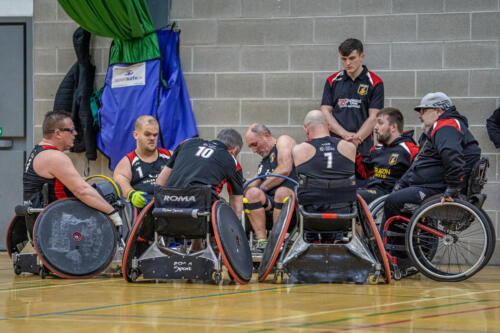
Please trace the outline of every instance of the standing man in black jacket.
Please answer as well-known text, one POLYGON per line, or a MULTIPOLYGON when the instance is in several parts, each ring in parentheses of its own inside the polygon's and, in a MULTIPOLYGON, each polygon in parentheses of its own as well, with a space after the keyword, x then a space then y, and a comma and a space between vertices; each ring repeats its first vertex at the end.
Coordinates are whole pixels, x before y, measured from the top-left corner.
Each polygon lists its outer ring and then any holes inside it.
POLYGON ((430 127, 424 135, 420 148, 420 152, 416 157, 411 167, 396 184, 393 193, 389 195, 385 202, 384 213, 386 218, 400 214, 405 203, 420 204, 423 200, 432 195, 444 192, 442 201, 453 201, 453 197, 458 194, 466 182, 473 165, 480 157, 481 151, 476 140, 468 129, 468 122, 466 118, 458 113, 450 98, 442 92, 436 92, 425 95, 415 110, 419 112, 419 116, 425 127, 430 127))
POLYGON ((377 135, 378 144, 373 146, 367 159, 363 161, 359 153, 356 160, 358 174, 365 178, 369 178, 366 188, 358 189, 358 193, 362 196, 364 200, 368 203, 383 195, 390 193, 397 182, 409 168, 415 156, 418 152, 418 147, 413 139, 413 131, 403 132, 404 126, 404 120, 403 116, 399 110, 391 107, 381 109, 377 114, 377 121, 375 127, 375 131, 377 135))

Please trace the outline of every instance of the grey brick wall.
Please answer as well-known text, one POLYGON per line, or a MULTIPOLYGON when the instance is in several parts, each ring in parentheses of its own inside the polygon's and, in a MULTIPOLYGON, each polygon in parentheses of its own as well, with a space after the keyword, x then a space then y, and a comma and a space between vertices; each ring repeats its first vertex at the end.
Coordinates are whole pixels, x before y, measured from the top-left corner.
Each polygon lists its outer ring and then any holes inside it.
MULTIPOLYGON (((498 195, 500 183, 498 152, 489 140, 484 126, 485 120, 500 103, 500 0, 215 0, 173 0, 172 17, 181 29, 181 60, 201 136, 212 138, 219 129, 230 126, 244 133, 250 122, 261 121, 267 123, 276 135, 290 133, 298 142, 303 140, 302 120, 308 110, 319 107, 324 83, 328 76, 341 68, 336 50, 339 42, 349 37, 360 38, 365 44, 367 66, 383 79, 385 84, 386 105, 400 108, 405 115, 407 128, 421 132, 419 121, 412 108, 426 92, 442 90, 452 98, 460 111, 469 118, 472 130, 490 161, 487 209, 497 226, 498 195)), ((55 0, 36 0, 34 9, 35 101, 35 132, 39 140, 40 122, 43 112, 50 109, 57 86, 74 59, 71 37, 76 26, 64 13, 55 0)), ((107 64, 109 39, 92 37, 92 50, 98 73, 96 86, 102 85, 107 64)), ((254 175, 259 158, 245 148, 240 156, 246 177, 254 175)), ((107 172, 107 161, 100 157, 96 163, 91 163, 91 173, 107 172)), ((86 166, 83 155, 71 154, 81 173, 86 166)), ((495 256, 494 263, 500 263, 500 256, 495 256)))

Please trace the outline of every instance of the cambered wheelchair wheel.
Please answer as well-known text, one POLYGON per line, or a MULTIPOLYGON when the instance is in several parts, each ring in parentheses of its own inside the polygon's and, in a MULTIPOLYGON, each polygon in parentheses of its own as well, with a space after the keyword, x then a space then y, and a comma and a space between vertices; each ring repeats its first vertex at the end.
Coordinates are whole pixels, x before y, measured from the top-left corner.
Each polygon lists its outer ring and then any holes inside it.
POLYGON ((385 201, 388 196, 389 195, 384 195, 380 197, 371 202, 368 206, 368 208, 375 224, 379 229, 383 220, 384 208, 385 201))
POLYGON ((420 272, 428 277, 437 281, 462 281, 472 276, 483 268, 489 261, 493 253, 495 245, 495 232, 491 221, 486 213, 468 202, 458 199, 453 202, 445 202, 442 206, 439 197, 424 204, 413 214, 406 231, 406 248, 410 257, 420 272))

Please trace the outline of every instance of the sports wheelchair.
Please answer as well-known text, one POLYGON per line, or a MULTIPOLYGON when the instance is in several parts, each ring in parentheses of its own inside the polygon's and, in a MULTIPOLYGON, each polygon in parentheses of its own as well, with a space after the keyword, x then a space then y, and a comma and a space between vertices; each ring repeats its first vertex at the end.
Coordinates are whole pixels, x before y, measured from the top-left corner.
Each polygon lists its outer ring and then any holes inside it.
POLYGON ((252 262, 249 244, 240 222, 238 218, 229 205, 222 200, 218 200, 212 203, 211 186, 184 188, 171 188, 155 185, 154 200, 143 208, 135 223, 127 243, 124 254, 122 267, 124 279, 129 282, 134 282, 141 276, 145 279, 159 279, 166 280, 183 279, 209 281, 219 284, 222 280, 223 263, 227 269, 231 279, 241 284, 245 284, 249 282, 252 276, 252 262), (203 242, 203 249, 193 249, 194 242, 188 247, 188 239, 197 239, 203 242), (185 240, 182 246, 169 246, 169 241, 172 237, 185 240))
POLYGON ((15 207, 15 215, 7 228, 6 241, 6 248, 13 265, 14 272, 17 276, 23 272, 37 274, 43 279, 50 273, 62 278, 90 278, 103 272, 114 263, 121 265, 121 255, 125 244, 123 240, 129 229, 130 221, 127 217, 127 210, 132 211, 120 197, 120 189, 111 179, 105 176, 98 175, 89 177, 87 181, 94 180, 92 186, 112 205, 118 209, 125 224, 118 231, 108 217, 101 212, 87 206, 76 198, 61 199, 48 204, 48 183, 43 186, 40 203, 33 207, 32 203, 28 201, 21 205, 15 207), (96 178, 102 181, 95 182, 96 178))
MULTIPOLYGON (((495 232, 491 219, 482 208, 487 196, 481 192, 487 181, 486 171, 489 166, 488 158, 481 158, 473 167, 469 176, 466 187, 454 201, 441 203, 441 194, 430 197, 423 202, 420 206, 408 204, 403 209, 403 216, 393 216, 388 219, 380 230, 391 266, 391 273, 396 280, 420 272, 432 280, 453 282, 466 280, 481 270, 489 261, 494 251, 496 240, 495 232)), ((371 212, 375 220, 382 221, 384 203, 387 195, 373 202, 371 212)))
POLYGON ((316 197, 308 197, 306 190, 316 186, 312 180, 305 184, 302 178, 300 183, 295 190, 295 194, 286 198, 281 212, 272 229, 258 269, 260 283, 265 281, 274 268, 274 282, 282 283, 286 276, 289 283, 300 282, 348 282, 377 284, 383 280, 390 284, 389 266, 381 240, 369 213, 366 204, 360 196, 356 196, 353 180, 343 181, 324 181, 321 187, 326 184, 330 194, 327 200, 320 200, 316 197), (335 209, 322 212, 310 211, 309 203, 325 202, 335 209), (294 211, 298 217, 298 224, 287 234, 288 230, 294 211), (299 197, 299 203, 295 202, 299 197))

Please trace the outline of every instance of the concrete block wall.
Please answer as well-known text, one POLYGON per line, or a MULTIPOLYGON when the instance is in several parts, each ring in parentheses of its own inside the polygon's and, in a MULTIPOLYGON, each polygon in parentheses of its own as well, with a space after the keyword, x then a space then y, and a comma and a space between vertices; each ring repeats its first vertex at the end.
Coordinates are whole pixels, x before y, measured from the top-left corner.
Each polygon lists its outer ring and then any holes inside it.
MULTIPOLYGON (((41 127, 44 114, 52 109, 55 95, 58 87, 67 72, 76 60, 72 38, 74 31, 79 27, 64 11, 56 0, 35 0, 33 4, 33 24, 34 28, 33 37, 34 73, 34 116, 34 143, 40 142, 42 136, 41 127)), ((104 82, 108 61, 109 47, 111 39, 100 37, 92 36, 91 43, 91 51, 92 61, 96 67, 96 74, 95 87, 101 87, 104 82)), ((112 175, 108 168, 108 160, 99 153, 97 160, 87 163, 84 153, 68 153, 77 169, 83 175, 89 167, 91 174, 101 174, 112 175)))
MULTIPOLYGON (((181 29, 181 61, 201 137, 212 138, 221 128, 234 127, 243 134, 250 123, 257 121, 268 124, 275 135, 288 134, 300 142, 305 139, 301 123, 307 111, 319 107, 325 78, 341 69, 337 51, 338 43, 349 37, 359 38, 365 43, 366 65, 385 81, 385 105, 401 108, 405 116, 407 128, 421 133, 420 124, 413 107, 426 92, 442 90, 451 97, 460 112, 468 117, 473 132, 491 163, 486 191, 489 196, 486 207, 498 231, 499 153, 488 139, 484 121, 500 103, 500 0, 195 0, 174 0, 171 16, 181 29)), ((41 115, 51 107, 57 86, 74 59, 71 37, 76 25, 65 14, 55 0, 36 0, 34 9, 35 89, 35 130, 39 139, 41 115)), ((109 39, 92 37, 92 51, 98 74, 96 86, 102 85, 107 64, 109 39)), ((245 147, 240 157, 247 179, 254 174, 259 158, 245 147)), ((90 163, 91 173, 107 172, 107 159, 100 157, 96 163, 90 163)), ((86 165, 83 154, 70 154, 82 173, 86 165)), ((500 255, 493 261, 500 264, 500 255)))

